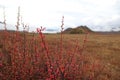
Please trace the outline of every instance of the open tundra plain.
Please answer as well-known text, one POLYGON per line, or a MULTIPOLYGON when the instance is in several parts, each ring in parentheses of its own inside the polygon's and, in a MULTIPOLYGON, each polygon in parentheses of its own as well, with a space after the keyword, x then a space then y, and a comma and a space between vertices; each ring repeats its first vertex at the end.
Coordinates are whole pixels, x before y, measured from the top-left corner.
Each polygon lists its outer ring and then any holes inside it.
POLYGON ((103 34, 99 33, 81 34, 42 34, 40 30, 38 33, 34 33, 11 31, 1 31, 0 34, 0 78, 3 80, 13 80, 11 79, 18 80, 48 80, 55 80, 53 79, 62 80, 119 80, 120 78, 120 34, 103 34))

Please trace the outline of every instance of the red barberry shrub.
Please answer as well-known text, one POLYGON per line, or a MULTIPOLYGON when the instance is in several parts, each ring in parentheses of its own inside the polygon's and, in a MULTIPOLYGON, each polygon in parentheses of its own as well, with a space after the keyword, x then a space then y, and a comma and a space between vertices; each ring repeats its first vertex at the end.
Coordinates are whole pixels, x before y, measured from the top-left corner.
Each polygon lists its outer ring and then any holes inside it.
MULTIPOLYGON (((66 37, 63 33, 64 27, 63 29, 64 23, 64 17, 62 17, 61 33, 59 34, 55 34, 57 35, 53 36, 58 38, 53 38, 54 40, 48 39, 47 36, 52 36, 50 35, 46 35, 41 32, 45 30, 43 27, 37 28, 37 33, 33 32, 34 33, 30 33, 24 29, 26 29, 26 27, 27 26, 23 25, 23 32, 19 32, 18 27, 20 26, 17 26, 17 30, 15 31, 9 32, 9 31, 5 29, 3 33, 4 34, 0 34, 0 79, 3 80, 94 80, 92 79, 96 80, 98 78, 99 72, 105 67, 102 67, 99 61, 90 60, 92 59, 91 57, 86 55, 87 54, 85 51, 86 47, 85 46, 87 42, 88 38, 88 34, 87 31, 84 35, 83 42, 81 45, 79 38, 80 39, 79 37, 74 37, 68 38, 68 34, 66 37)), ((19 24, 19 18, 17 23, 19 24)))

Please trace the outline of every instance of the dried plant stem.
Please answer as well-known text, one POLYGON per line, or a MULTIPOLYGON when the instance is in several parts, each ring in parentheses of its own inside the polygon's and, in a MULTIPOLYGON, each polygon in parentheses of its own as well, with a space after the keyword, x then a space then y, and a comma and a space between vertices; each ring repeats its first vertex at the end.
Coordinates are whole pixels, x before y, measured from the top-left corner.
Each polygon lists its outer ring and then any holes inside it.
POLYGON ((60 54, 62 54, 62 50, 63 42, 62 44, 63 40, 63 31, 64 27, 63 29, 64 23, 64 15, 62 18, 61 24, 62 22, 61 29, 61 34, 60 47, 60 54))
POLYGON ((17 21, 16 30, 19 31, 19 27, 20 23, 19 24, 20 18, 20 7, 19 5, 18 10, 17 21))
POLYGON ((3 8, 3 12, 4 20, 3 25, 4 23, 4 29, 7 30, 6 25, 6 17, 5 12, 5 8, 3 8))

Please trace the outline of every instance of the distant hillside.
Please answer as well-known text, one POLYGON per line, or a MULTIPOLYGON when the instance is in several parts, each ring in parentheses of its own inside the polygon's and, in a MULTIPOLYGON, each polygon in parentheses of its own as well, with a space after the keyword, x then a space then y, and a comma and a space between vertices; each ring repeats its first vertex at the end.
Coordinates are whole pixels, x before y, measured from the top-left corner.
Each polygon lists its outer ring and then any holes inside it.
MULTIPOLYGON (((6 30, 8 33, 15 33, 17 31, 14 30, 6 30)), ((0 35, 2 32, 3 34, 5 30, 1 30, 0 29, 0 35)), ((18 31, 21 35, 24 31, 18 31)), ((30 33, 26 31, 24 32, 26 33, 30 33)))
POLYGON ((79 26, 75 28, 67 28, 67 29, 63 31, 63 33, 70 34, 80 34, 88 32, 90 33, 94 32, 87 27, 87 26, 79 26))

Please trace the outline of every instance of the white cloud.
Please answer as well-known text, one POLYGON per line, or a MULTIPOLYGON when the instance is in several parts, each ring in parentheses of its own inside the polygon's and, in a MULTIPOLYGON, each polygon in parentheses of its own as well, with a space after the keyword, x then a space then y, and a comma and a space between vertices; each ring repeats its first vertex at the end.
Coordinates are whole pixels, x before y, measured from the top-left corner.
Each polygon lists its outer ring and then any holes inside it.
MULTIPOLYGON (((3 12, 2 7, 5 6, 6 8, 6 13, 7 23, 14 24, 14 25, 16 24, 17 16, 17 8, 20 4, 21 8, 21 14, 23 17, 23 21, 28 24, 37 26, 42 25, 48 28, 55 28, 60 26, 61 24, 61 18, 64 14, 65 18, 65 26, 72 26, 85 25, 89 25, 90 27, 97 26, 109 26, 109 24, 108 23, 112 21, 114 22, 118 20, 120 16, 119 11, 120 4, 119 2, 118 4, 119 0, 0 0, 0 21, 3 20, 3 12)), ((105 29, 109 27, 104 28, 105 29)))

